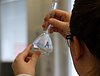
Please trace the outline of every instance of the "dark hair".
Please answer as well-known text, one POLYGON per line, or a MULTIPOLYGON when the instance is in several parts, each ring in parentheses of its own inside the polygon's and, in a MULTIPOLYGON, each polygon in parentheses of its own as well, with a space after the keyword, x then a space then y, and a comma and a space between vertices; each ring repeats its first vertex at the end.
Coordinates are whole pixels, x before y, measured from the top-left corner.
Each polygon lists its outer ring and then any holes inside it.
POLYGON ((100 59, 100 0, 76 0, 74 6, 73 11, 72 9, 72 14, 70 22, 70 27, 72 36, 76 36, 79 40, 85 41, 84 42, 90 51, 96 58, 100 59))

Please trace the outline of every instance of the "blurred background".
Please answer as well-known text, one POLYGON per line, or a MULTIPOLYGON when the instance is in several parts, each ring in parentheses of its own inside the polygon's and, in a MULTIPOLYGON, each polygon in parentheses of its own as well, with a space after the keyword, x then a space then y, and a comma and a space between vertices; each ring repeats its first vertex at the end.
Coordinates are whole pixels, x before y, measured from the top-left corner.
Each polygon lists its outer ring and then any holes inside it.
MULTIPOLYGON (((43 21, 44 16, 50 11, 50 7, 52 2, 52 0, 0 0, 0 76, 14 76, 13 72, 11 68, 11 64, 13 60, 14 60, 16 56, 19 52, 23 51, 23 50, 28 44, 33 42, 33 41, 37 36, 41 34, 42 30, 43 31, 41 26, 43 21)), ((53 54, 52 52, 49 56, 45 56, 41 55, 37 65, 36 68, 36 76, 78 76, 73 66, 72 60, 71 58, 69 49, 66 43, 66 41, 60 34, 56 33, 54 33, 53 35, 52 33, 52 38, 54 49, 53 54)), ((74 0, 58 0, 58 9, 59 9, 71 12, 71 11, 73 7, 74 0)))

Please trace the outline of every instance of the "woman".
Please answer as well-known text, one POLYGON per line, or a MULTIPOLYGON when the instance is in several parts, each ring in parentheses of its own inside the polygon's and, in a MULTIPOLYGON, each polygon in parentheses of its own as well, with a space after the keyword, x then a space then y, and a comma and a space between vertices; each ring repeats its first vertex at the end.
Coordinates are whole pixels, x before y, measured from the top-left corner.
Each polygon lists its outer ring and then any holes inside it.
MULTIPOLYGON (((44 19, 43 27, 44 29, 45 30, 49 24, 52 24, 53 26, 50 30, 51 33, 55 32, 59 32, 63 37, 70 40, 70 49, 73 61, 75 68, 80 76, 100 76, 100 51, 99 53, 100 47, 99 48, 100 38, 100 0, 76 0, 75 3, 72 13, 71 17, 70 19, 70 14, 66 12, 59 10, 55 10, 49 13, 44 19), (49 16, 52 14, 54 14, 54 17, 52 18, 49 16), (69 25, 69 21, 70 23, 70 28, 69 25), (67 32, 67 36, 66 34, 67 32)), ((37 60, 40 54, 40 52, 37 53, 37 52, 32 53, 31 55, 28 55, 30 50, 31 50, 32 45, 31 45, 26 48, 23 53, 19 54, 15 61, 12 65, 13 65, 13 69, 15 73, 15 75, 22 74, 26 74, 26 76, 31 75, 29 76, 34 76, 35 72, 35 66, 37 60), (33 66, 28 68, 31 70, 23 69, 22 68, 26 67, 25 66, 24 64, 27 64, 27 66, 33 66), (16 71, 16 66, 20 68, 16 71), (33 64, 29 64, 29 62, 32 61, 33 64), (21 57, 22 59, 23 60, 21 62, 20 59, 21 57), (23 61, 24 63, 21 63, 23 61), (34 69, 31 68, 33 68, 34 66, 34 69), (29 57, 27 56, 31 56, 29 57), (29 58, 31 57, 31 59, 29 58), (21 66, 23 65, 23 67, 21 66), (30 72, 27 72, 28 71, 30 72)))

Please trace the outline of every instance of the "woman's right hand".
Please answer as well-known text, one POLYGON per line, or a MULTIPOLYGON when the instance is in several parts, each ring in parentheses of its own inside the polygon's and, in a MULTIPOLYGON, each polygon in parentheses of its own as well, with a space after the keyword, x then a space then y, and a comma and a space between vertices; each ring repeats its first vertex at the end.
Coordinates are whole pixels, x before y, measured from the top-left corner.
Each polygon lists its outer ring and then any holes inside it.
POLYGON ((37 50, 33 52, 31 51, 32 49, 32 44, 31 44, 26 48, 25 49, 25 50, 17 55, 17 56, 12 64, 12 68, 14 72, 14 74, 19 76, 19 75, 23 76, 22 75, 24 76, 23 74, 27 74, 25 76, 28 75, 31 76, 35 76, 35 69, 37 62, 38 59, 40 55, 41 54, 39 50, 37 50))
POLYGON ((57 32, 59 32, 65 39, 66 35, 66 32, 70 31, 69 26, 70 18, 71 14, 67 12, 60 10, 54 10, 52 11, 45 16, 44 21, 42 26, 45 31, 50 23, 52 26, 49 30, 50 33, 57 32))

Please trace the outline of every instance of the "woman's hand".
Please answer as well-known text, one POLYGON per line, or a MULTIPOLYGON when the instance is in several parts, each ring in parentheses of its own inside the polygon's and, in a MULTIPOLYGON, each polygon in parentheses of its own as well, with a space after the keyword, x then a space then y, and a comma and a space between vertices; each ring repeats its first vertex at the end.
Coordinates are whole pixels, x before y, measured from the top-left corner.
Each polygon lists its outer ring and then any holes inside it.
POLYGON ((34 76, 35 74, 35 68, 39 55, 40 57, 40 52, 39 51, 31 52, 32 46, 32 44, 30 44, 24 51, 17 56, 15 60, 12 64, 12 67, 15 75, 22 74, 28 74, 34 76))
POLYGON ((66 32, 71 30, 69 29, 70 15, 71 17, 70 13, 60 10, 54 10, 52 11, 45 16, 44 21, 42 26, 45 31, 50 23, 52 26, 49 31, 51 33, 55 32, 59 32, 65 39, 66 35, 66 32))

